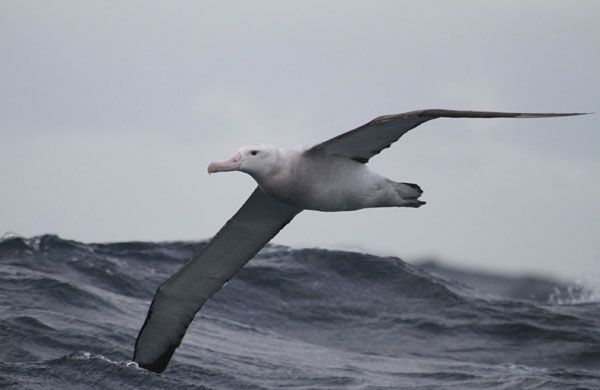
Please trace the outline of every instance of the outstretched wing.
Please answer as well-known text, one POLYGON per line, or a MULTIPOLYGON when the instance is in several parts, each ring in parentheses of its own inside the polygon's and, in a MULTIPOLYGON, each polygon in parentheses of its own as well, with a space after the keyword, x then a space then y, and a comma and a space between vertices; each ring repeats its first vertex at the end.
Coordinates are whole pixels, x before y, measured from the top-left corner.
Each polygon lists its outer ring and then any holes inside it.
POLYGON ((187 262, 158 288, 135 344, 134 360, 142 367, 155 372, 162 372, 167 366, 175 350, 180 344, 187 328, 204 303, 243 267, 252 257, 301 211, 269 197, 258 187, 240 209, 202 250, 187 262))
POLYGON ((307 150, 306 153, 321 152, 344 156, 362 163, 367 163, 369 159, 389 147, 407 132, 423 123, 433 119, 444 117, 449 118, 537 118, 582 115, 584 113, 519 113, 476 111, 465 111, 438 109, 428 109, 378 117, 364 125, 330 139, 307 150))

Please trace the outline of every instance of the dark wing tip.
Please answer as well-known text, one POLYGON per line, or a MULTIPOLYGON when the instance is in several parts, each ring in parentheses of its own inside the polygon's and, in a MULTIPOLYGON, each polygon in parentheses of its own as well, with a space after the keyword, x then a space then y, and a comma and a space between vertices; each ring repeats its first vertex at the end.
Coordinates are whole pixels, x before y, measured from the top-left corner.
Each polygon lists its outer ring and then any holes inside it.
POLYGON ((531 118, 552 117, 564 117, 573 116, 588 115, 593 113, 522 113, 517 117, 524 118, 531 118))
POLYGON ((150 362, 145 362, 137 361, 134 354, 134 361, 136 361, 140 367, 156 373, 162 373, 167 367, 174 353, 178 346, 179 345, 173 345, 167 349, 164 353, 157 358, 150 362))
POLYGON ((164 287, 164 282, 157 290, 151 304, 143 325, 139 332, 135 343, 133 360, 141 367, 156 373, 162 373, 167 367, 175 351, 179 346, 187 328, 187 325, 177 339, 177 342, 169 345, 162 354, 154 358, 143 357, 148 354, 147 351, 147 343, 148 337, 153 338, 145 332, 150 332, 149 327, 152 317, 156 314, 155 311, 158 299, 164 287))
POLYGON ((533 118, 556 117, 561 117, 585 115, 592 114, 590 113, 534 113, 512 112, 479 111, 455 110, 441 109, 424 109, 426 110, 414 111, 409 113, 420 117, 433 118, 445 117, 450 118, 533 118))

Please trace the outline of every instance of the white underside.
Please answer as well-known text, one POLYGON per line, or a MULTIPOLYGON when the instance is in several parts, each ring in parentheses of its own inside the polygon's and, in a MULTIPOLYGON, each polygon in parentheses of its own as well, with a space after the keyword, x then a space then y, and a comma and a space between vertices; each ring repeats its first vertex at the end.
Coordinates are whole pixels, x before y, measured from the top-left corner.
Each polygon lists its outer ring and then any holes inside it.
POLYGON ((324 211, 346 211, 374 207, 381 207, 400 206, 403 200, 387 179, 371 170, 365 165, 341 156, 322 154, 307 156, 297 152, 286 152, 287 167, 275 176, 267 178, 255 178, 262 189, 269 195, 292 206, 304 209, 324 211))

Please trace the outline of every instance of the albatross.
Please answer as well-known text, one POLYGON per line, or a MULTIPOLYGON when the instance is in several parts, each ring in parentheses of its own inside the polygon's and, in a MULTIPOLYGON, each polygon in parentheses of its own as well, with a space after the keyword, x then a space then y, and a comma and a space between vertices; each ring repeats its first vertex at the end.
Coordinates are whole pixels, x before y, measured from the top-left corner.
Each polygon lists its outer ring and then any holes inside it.
POLYGON ((302 210, 334 211, 346 211, 378 207, 405 207, 418 208, 426 203, 419 198, 423 192, 417 184, 396 182, 380 175, 367 167, 366 163, 409 131, 424 123, 437 118, 542 118, 581 115, 585 113, 523 113, 428 109, 378 117, 362 126, 334 137, 322 143, 306 148, 286 149, 269 145, 257 144, 242 146, 231 159, 221 162, 213 162, 208 165, 208 173, 235 171, 245 172, 254 178, 258 186, 238 211, 199 252, 182 266, 157 289, 135 344, 134 359, 139 366, 155 372, 164 371, 195 315, 214 293, 222 287, 265 245, 302 210))

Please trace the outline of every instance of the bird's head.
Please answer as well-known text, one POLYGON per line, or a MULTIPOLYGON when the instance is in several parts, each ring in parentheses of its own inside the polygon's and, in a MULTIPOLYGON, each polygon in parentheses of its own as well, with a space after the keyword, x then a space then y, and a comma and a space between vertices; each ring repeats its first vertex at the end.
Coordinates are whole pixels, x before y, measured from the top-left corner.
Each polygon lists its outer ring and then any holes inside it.
POLYGON ((235 155, 228 160, 220 162, 213 162, 208 165, 208 173, 224 172, 231 171, 239 171, 247 173, 254 177, 267 177, 273 174, 278 168, 279 155, 278 148, 270 145, 258 144, 252 144, 240 147, 235 155))

